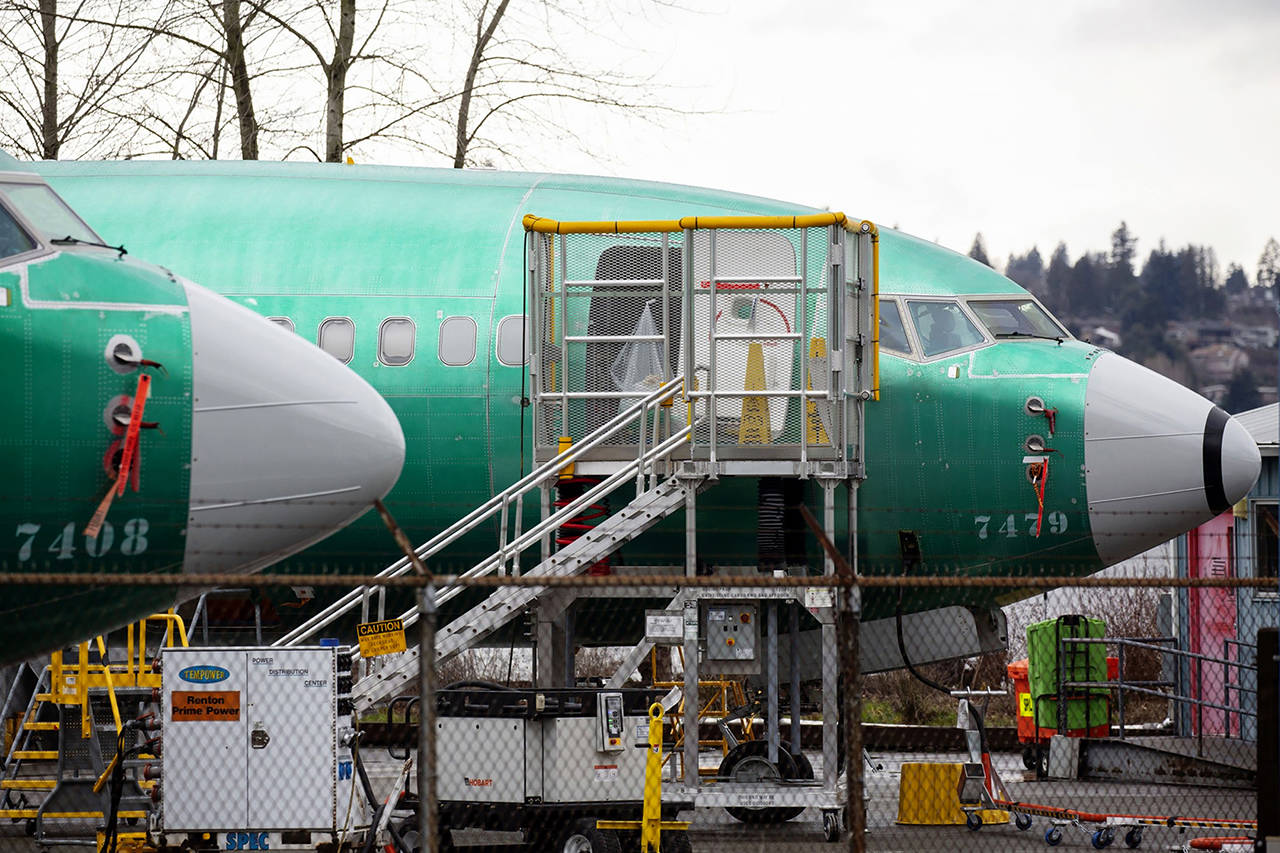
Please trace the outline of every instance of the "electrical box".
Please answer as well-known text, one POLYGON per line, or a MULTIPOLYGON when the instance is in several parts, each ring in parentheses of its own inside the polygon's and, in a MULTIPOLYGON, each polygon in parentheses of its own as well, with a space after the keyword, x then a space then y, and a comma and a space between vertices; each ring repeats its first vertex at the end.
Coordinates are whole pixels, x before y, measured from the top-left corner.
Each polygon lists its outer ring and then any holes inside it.
POLYGON ((605 692, 597 695, 597 713, 598 727, 597 750, 601 752, 620 752, 625 748, 624 739, 625 729, 623 711, 623 698, 620 692, 605 692))
POLYGON ((703 604, 704 661, 719 673, 754 674, 760 671, 759 649, 760 645, 759 606, 756 602, 734 601, 730 602, 708 602, 703 604))
POLYGON ((351 728, 350 655, 333 647, 164 648, 162 660, 164 774, 159 829, 171 838, 178 833, 218 833, 219 850, 280 849, 286 833, 301 846, 312 847, 309 831, 331 839, 334 833, 350 833, 367 828, 369 809, 355 783, 350 745, 351 728))

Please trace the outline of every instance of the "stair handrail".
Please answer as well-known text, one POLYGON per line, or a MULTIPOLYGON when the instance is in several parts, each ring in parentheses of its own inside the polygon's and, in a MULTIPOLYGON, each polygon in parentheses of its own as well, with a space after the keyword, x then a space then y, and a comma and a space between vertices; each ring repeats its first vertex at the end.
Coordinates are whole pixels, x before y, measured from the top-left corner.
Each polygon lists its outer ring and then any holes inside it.
MULTIPOLYGON (((552 530, 560 526, 597 498, 612 491, 654 459, 671 452, 687 440, 693 429, 693 425, 687 425, 659 444, 654 446, 644 457, 627 462, 624 466, 514 540, 505 547, 507 551, 521 551, 537 543, 547 530, 552 530)), ((438 607, 460 594, 465 587, 457 581, 491 574, 502 562, 502 551, 492 554, 469 569, 457 575, 452 582, 436 590, 435 602, 438 607)), ((406 628, 418 621, 419 611, 414 606, 398 616, 406 628)))
MULTIPOLYGON (((588 452, 620 432, 638 418, 643 419, 648 410, 683 392, 684 376, 677 375, 599 427, 581 441, 572 445, 415 549, 417 560, 425 560, 474 529, 508 506, 513 496, 521 496, 575 462, 588 452)), ((330 624, 356 607, 367 585, 353 589, 315 615, 274 642, 274 646, 292 646, 330 624)), ((398 577, 411 570, 412 564, 408 557, 402 557, 376 574, 376 578, 398 577)), ((668 439, 628 464, 627 468, 634 473, 638 464, 658 458, 654 451, 672 442, 668 439)), ((691 434, 691 427, 687 426, 679 432, 682 442, 691 434)), ((565 508, 583 506, 581 497, 565 508)), ((514 542, 504 546, 508 552, 514 548, 514 542)), ((678 443, 663 452, 669 453, 678 443)))

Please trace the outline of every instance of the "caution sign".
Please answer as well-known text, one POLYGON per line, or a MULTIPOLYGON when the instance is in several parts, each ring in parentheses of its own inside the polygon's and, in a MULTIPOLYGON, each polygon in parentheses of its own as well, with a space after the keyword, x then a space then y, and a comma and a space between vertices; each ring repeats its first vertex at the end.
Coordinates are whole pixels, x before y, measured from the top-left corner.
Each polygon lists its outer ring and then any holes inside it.
POLYGON ((406 645, 403 620, 399 619, 357 624, 357 635, 362 657, 366 658, 406 651, 406 645))
POLYGON ((1019 716, 1028 717, 1032 716, 1034 708, 1032 698, 1029 693, 1018 693, 1019 711, 1019 716))
POLYGON ((172 721, 238 721, 240 717, 240 691, 174 691, 172 695, 172 721))

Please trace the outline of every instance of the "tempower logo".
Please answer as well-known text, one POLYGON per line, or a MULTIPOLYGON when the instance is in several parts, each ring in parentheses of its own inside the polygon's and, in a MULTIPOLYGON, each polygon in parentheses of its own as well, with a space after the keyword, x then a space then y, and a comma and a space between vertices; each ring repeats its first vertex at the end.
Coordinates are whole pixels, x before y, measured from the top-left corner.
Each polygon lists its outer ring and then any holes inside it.
POLYGON ((205 665, 197 665, 182 669, 179 673, 179 678, 190 683, 203 684, 220 682, 228 678, 230 674, 225 668, 205 665))

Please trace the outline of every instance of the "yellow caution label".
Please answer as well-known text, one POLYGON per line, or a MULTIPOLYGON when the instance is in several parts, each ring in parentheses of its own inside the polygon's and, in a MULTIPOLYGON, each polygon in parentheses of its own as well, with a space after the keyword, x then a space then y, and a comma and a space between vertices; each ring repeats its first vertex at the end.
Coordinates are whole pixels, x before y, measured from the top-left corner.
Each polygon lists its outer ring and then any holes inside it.
POLYGON ((1028 717, 1033 716, 1034 708, 1032 698, 1029 693, 1019 693, 1018 698, 1019 708, 1018 712, 1019 716, 1028 717))
POLYGON ((357 624, 357 635, 362 657, 368 658, 405 651, 407 647, 405 637, 403 620, 399 619, 357 624))

